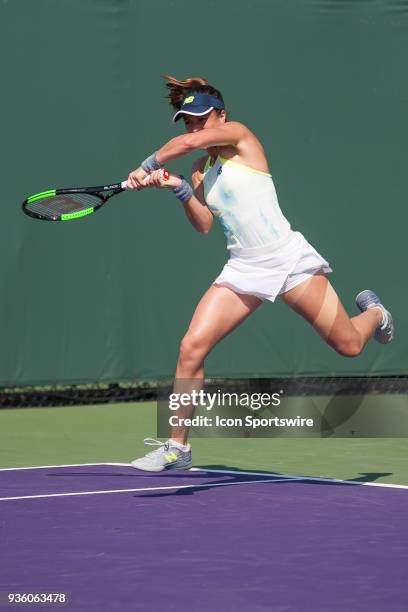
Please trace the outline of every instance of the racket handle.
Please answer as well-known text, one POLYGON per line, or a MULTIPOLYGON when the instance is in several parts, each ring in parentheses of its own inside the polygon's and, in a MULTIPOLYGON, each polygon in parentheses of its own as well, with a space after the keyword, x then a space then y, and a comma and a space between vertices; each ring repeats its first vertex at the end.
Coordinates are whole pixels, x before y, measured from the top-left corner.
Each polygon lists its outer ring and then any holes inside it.
POLYGON ((123 181, 122 180, 121 185, 122 189, 127 189, 127 180, 123 181))

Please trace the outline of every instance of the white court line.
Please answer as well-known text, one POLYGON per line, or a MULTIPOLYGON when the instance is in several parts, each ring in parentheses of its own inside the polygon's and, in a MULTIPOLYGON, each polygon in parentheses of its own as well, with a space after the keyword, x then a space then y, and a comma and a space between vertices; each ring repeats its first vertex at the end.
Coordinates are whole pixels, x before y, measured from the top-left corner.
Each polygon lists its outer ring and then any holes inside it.
MULTIPOLYGON (((287 480, 306 481, 310 481, 343 484, 366 486, 371 486, 387 488, 408 489, 408 485, 402 485, 387 483, 368 482, 326 478, 322 477, 304 476, 293 476, 286 474, 277 474, 251 471, 229 470, 221 470, 198 468, 192 468, 188 471, 198 471, 211 473, 230 474, 240 475, 261 476, 265 477, 273 476, 287 480)), ((90 466, 113 466, 130 467, 131 463, 106 462, 101 463, 89 463, 69 464, 51 465, 35 466, 12 468, 0 468, 0 472, 5 471, 13 471, 37 469, 41 469, 90 466)))
POLYGON ((0 472, 7 471, 15 471, 25 470, 44 469, 54 468, 71 467, 92 466, 107 465, 129 465, 131 464, 126 464, 104 463, 81 463, 77 464, 66 464, 52 465, 30 466, 25 467, 5 468, 0 468, 0 472))
POLYGON ((190 485, 180 485, 157 487, 136 488, 126 489, 79 492, 73 492, 50 494, 32 495, 28 496, 6 497, 0 498, 0 501, 31 499, 61 497, 73 496, 92 495, 120 493, 139 492, 187 489, 202 488, 209 488, 247 484, 281 482, 292 481, 292 478, 280 480, 275 478, 270 480, 266 479, 250 481, 231 482, 219 483, 206 483, 190 485))

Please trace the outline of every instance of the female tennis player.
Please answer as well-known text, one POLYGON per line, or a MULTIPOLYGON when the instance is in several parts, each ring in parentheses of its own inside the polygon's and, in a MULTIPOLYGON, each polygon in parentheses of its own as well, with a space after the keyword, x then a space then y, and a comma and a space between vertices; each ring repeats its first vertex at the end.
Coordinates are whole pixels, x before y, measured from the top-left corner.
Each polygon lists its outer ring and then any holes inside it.
MULTIPOLYGON (((209 233, 215 216, 220 220, 227 239, 228 262, 198 303, 187 331, 181 343, 175 381, 193 379, 198 383, 204 379, 204 360, 215 345, 241 323, 266 300, 273 302, 278 297, 309 322, 328 345, 342 355, 352 357, 358 356, 372 335, 380 343, 389 343, 393 337, 393 319, 374 292, 366 289, 357 295, 356 302, 361 314, 350 319, 326 275, 331 269, 329 263, 312 247, 300 232, 292 230, 290 224, 281 211, 263 147, 255 135, 243 123, 228 120, 222 95, 203 78, 191 78, 181 81, 166 75, 170 103, 176 111, 173 122, 183 119, 187 133, 172 139, 143 161, 140 166, 129 174, 128 187, 138 190, 148 188, 170 188, 183 205, 189 221, 198 232, 209 233), (172 175, 165 181, 161 168, 170 161, 197 151, 204 150, 207 154, 196 161, 192 168, 192 186, 185 178, 172 175)), ((135 468, 148 471, 161 471, 167 469, 188 469, 192 463, 190 446, 187 442, 188 428, 181 426, 172 428, 171 439, 164 444, 147 438, 146 444, 156 444, 160 447, 131 463, 135 468)), ((173 413, 183 418, 192 417, 193 409, 191 405, 173 413)))

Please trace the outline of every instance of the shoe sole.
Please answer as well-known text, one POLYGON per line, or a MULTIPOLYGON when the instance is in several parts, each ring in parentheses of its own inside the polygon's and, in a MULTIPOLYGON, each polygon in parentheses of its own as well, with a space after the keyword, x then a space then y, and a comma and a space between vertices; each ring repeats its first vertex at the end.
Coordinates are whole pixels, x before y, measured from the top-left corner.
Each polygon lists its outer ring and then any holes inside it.
MULTIPOLYGON (((360 311, 360 312, 364 312, 368 309, 363 310, 359 304, 358 301, 359 299, 364 293, 369 292, 374 293, 370 290, 363 290, 357 294, 355 298, 355 302, 360 311)), ((377 297, 379 300, 378 296, 377 297)))
MULTIPOLYGON (((373 304, 375 306, 381 306, 383 310, 387 313, 389 325, 391 326, 392 331, 391 338, 386 338, 384 342, 379 336, 380 332, 375 332, 373 337, 379 343, 384 345, 390 343, 394 338, 394 327, 393 318, 389 311, 385 309, 383 305, 378 296, 376 296, 379 301, 377 305, 374 301, 373 304)), ((367 292, 374 293, 372 290, 363 290, 356 295, 355 301, 357 306, 361 312, 366 312, 369 308, 362 309, 358 302, 360 296, 367 292)))
POLYGON ((159 469, 149 469, 138 466, 133 464, 131 461, 130 466, 137 470, 145 472, 155 473, 159 472, 164 471, 165 468, 163 467, 159 469))
POLYGON ((191 463, 181 466, 175 466, 171 464, 166 466, 165 466, 163 471, 168 471, 172 470, 177 471, 181 471, 190 469, 192 466, 192 462, 189 462, 191 463))
POLYGON ((191 468, 192 466, 192 462, 189 462, 188 464, 180 466, 172 464, 167 464, 169 465, 162 466, 157 469, 154 469, 144 468, 134 464, 134 461, 129 464, 135 469, 146 472, 157 473, 159 472, 172 470, 177 471, 187 470, 191 468))

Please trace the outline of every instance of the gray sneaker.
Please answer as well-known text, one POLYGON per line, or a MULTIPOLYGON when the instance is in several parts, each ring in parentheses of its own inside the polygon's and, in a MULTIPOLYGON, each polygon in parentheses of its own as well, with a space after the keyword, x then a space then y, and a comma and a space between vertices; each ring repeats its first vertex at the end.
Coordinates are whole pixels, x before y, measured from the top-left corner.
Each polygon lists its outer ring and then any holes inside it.
POLYGON ((356 303, 360 311, 363 312, 370 308, 377 307, 382 311, 382 320, 376 329, 374 337, 379 343, 386 344, 391 342, 394 336, 394 328, 393 319, 391 315, 382 304, 379 297, 373 292, 369 290, 365 290, 356 295, 356 303))
POLYGON ((156 446, 160 447, 155 450, 148 453, 143 457, 133 460, 130 464, 137 469, 152 472, 159 472, 165 470, 188 470, 192 465, 192 458, 191 447, 186 452, 174 446, 170 440, 164 443, 154 439, 148 438, 143 440, 146 445, 156 446))

